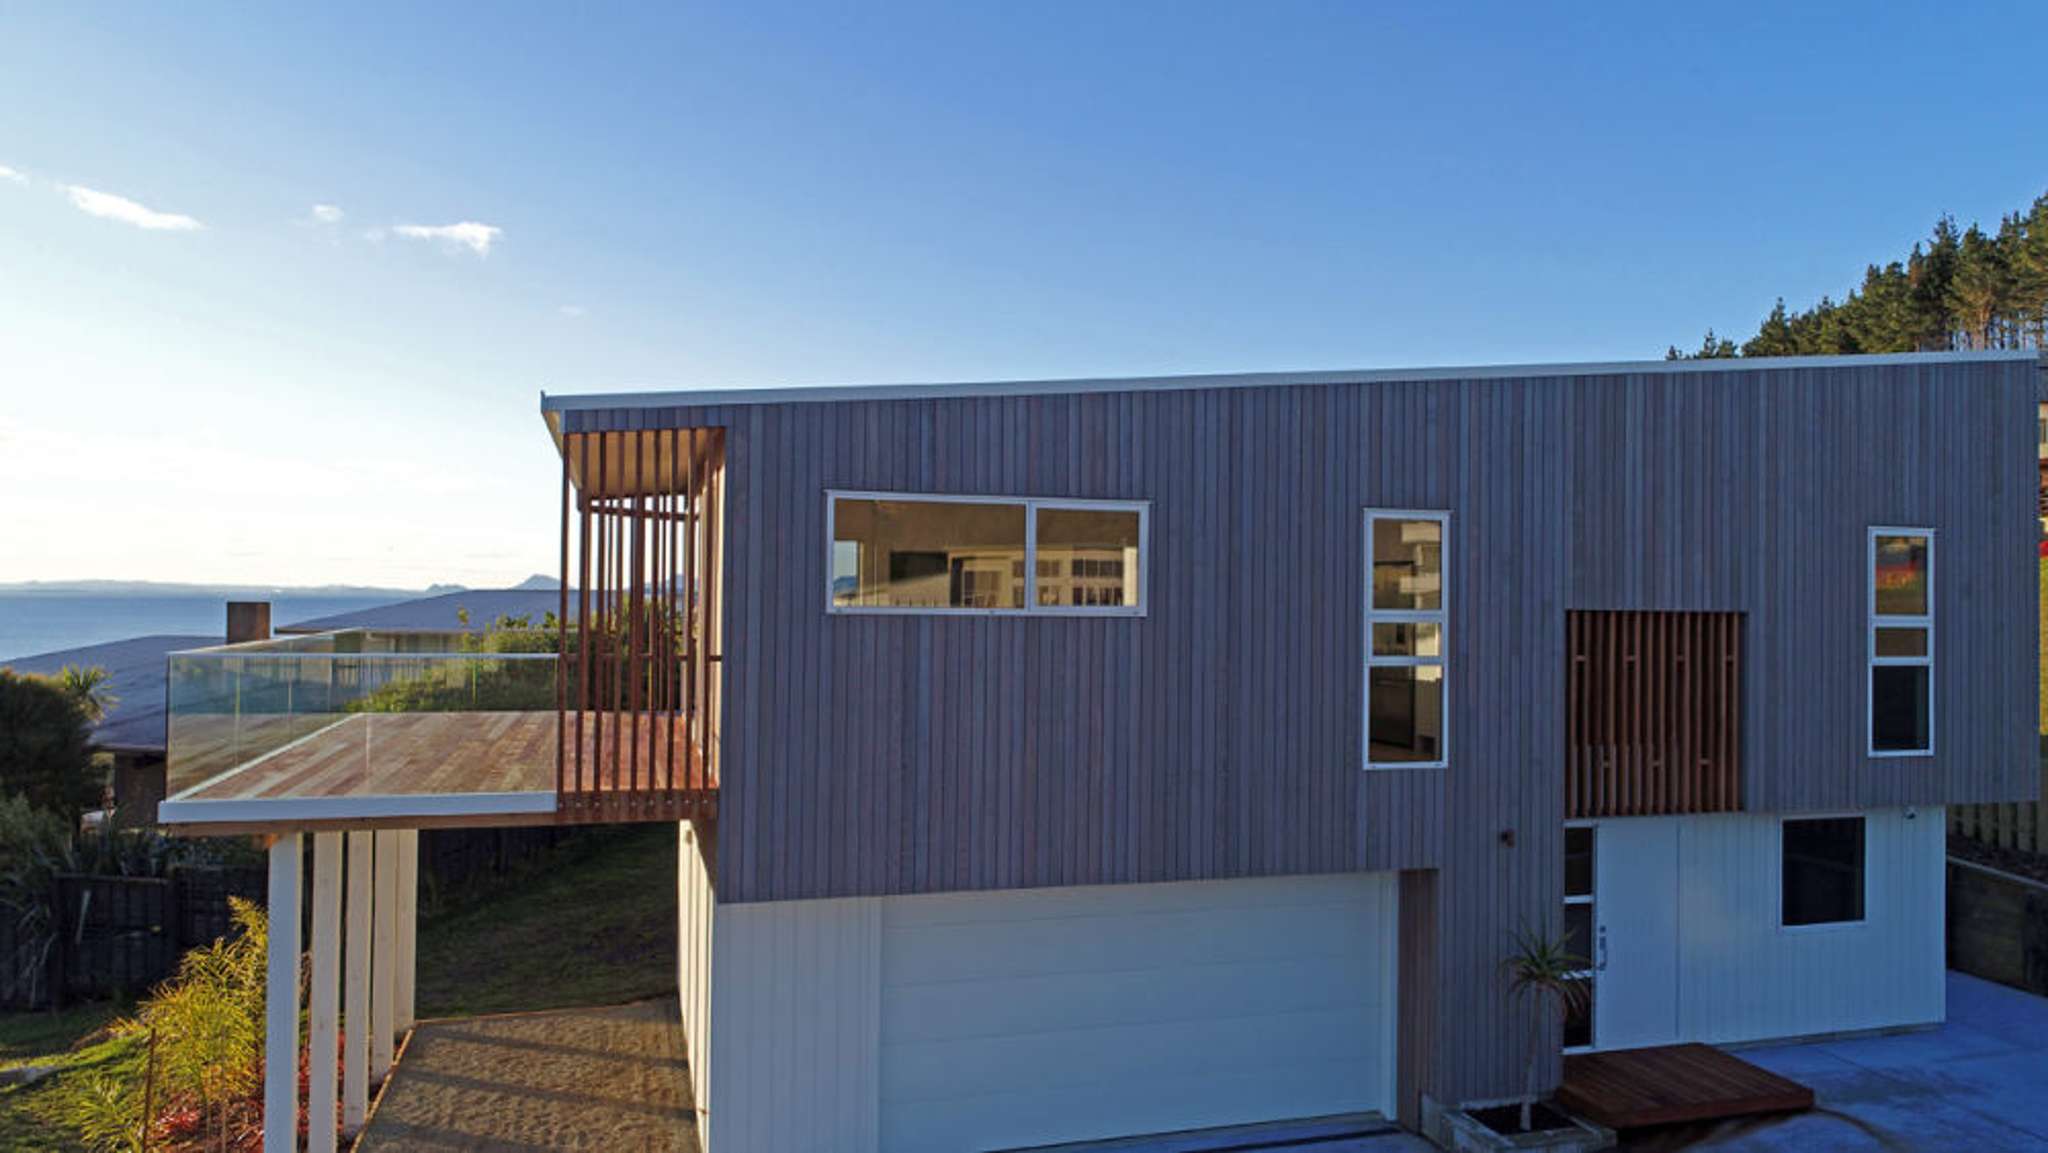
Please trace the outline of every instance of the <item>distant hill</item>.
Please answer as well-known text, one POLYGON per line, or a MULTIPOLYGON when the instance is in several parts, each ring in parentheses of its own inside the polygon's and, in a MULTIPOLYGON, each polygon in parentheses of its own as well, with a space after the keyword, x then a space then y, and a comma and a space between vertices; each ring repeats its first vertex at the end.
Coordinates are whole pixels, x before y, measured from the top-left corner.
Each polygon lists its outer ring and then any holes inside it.
POLYGON ((558 579, 542 574, 535 574, 511 587, 517 590, 530 591, 550 591, 559 589, 560 583, 558 579))
POLYGON ((0 582, 0 593, 13 595, 114 596, 192 596, 234 599, 267 599, 285 595, 305 597, 377 597, 398 600, 463 591, 465 586, 450 584, 437 584, 425 590, 344 585, 302 586, 218 585, 163 582, 111 580, 0 582))

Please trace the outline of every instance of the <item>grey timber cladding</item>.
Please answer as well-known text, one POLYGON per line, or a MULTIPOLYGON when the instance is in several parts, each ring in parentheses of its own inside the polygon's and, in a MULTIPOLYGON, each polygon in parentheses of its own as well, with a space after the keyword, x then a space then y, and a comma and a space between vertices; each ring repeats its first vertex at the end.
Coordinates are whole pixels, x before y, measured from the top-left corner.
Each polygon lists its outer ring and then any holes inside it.
MULTIPOLYGON (((1403 924, 1434 927, 1436 1014, 1418 1014, 1403 1043, 1426 1043, 1403 1080, 1449 1100, 1515 1092, 1526 1024, 1496 977, 1509 930, 1556 921, 1561 890, 1564 620, 1567 608, 1745 612, 1743 758, 1747 809, 1791 811, 2030 798, 2036 789, 2035 364, 2024 360, 1921 361, 1486 378, 563 411, 566 430, 708 424, 729 429, 725 753, 718 860, 720 902, 1378 869, 1440 869, 1436 884, 1403 884, 1403 924), (827 616, 823 494, 828 488, 1151 500, 1150 611, 1146 618, 827 616), (1361 770, 1363 510, 1370 507, 1450 510, 1450 767, 1440 770, 1361 770), (1865 757, 1865 529, 1873 522, 1935 527, 1937 755, 1925 758, 1865 757)), ((1414 972, 1426 943, 1403 942, 1414 972)))

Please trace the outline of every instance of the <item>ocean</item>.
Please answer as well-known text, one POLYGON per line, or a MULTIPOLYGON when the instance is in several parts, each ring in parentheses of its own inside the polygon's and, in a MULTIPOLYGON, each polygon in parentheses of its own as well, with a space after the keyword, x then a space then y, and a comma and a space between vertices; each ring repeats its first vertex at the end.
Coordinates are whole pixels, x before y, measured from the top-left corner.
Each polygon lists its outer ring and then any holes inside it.
MULTIPOLYGON (((88 594, 0 592, 0 661, 143 635, 160 634, 222 635, 225 627, 225 597, 199 594, 93 593, 88 594)), ((384 596, 329 596, 282 594, 271 597, 273 626, 391 603, 395 598, 384 596)))

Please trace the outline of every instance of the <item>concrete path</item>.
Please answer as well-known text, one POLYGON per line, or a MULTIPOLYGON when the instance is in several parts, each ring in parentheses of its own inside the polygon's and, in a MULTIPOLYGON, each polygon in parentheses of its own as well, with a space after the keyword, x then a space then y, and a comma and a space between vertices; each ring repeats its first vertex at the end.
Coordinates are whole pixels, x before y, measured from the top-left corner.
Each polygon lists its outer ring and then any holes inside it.
POLYGON ((1755 1153, 1846 1153, 1968 1150, 1972 1153, 2037 1153, 2048 1148, 2048 1000, 1951 971, 1948 975, 1948 1023, 1936 1030, 1860 1039, 1741 1049, 1740 1057, 1814 1088, 1817 1100, 1813 1113, 1667 1131, 1627 1144, 1634 1151, 1693 1149, 1755 1153))
POLYGON ((419 1024, 357 1148, 361 1150, 646 1150, 655 1153, 698 1153, 683 1040, 674 997, 622 1006, 456 1019, 419 1024))

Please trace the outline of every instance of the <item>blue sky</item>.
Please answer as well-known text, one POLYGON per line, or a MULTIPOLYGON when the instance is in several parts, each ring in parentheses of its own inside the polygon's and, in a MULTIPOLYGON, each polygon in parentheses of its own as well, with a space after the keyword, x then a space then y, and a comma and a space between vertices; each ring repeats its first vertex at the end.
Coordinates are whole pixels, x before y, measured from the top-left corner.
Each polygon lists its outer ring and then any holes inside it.
POLYGON ((1991 222, 2048 189, 2048 131, 2038 81, 2031 8, 1757 6, 1664 13, 1643 5, 981 4, 792 7, 344 6, 331 10, 0 3, 0 496, 12 546, 0 549, 0 580, 92 577, 282 583, 499 584, 553 568, 556 468, 536 411, 538 392, 1656 357, 1709 326, 1743 336, 1781 292, 1796 304, 1851 288, 1865 262, 1902 252, 1943 211, 1991 222))

